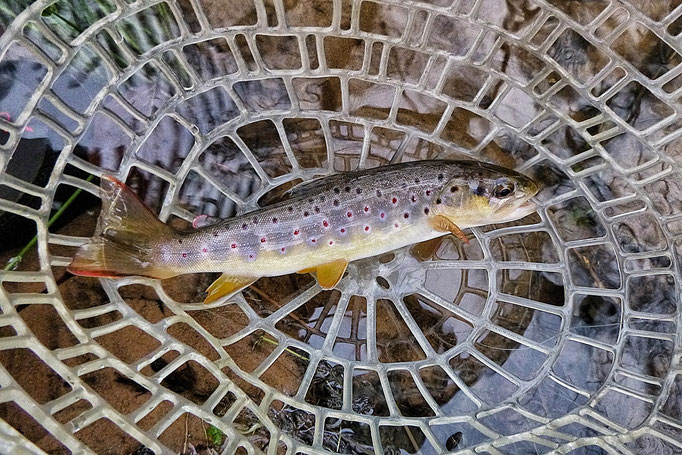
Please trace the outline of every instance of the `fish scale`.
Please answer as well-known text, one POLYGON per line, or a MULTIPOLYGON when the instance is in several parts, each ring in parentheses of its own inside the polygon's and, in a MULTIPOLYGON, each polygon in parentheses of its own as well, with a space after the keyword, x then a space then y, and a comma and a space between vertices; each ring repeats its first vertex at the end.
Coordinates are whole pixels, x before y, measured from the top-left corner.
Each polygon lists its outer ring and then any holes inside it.
MULTIPOLYGON (((444 180, 447 170, 434 163, 432 167, 420 171, 419 176, 407 175, 411 167, 406 166, 393 170, 389 175, 373 174, 356 176, 347 174, 345 179, 327 183, 327 188, 314 198, 304 195, 258 211, 235 220, 231 220, 209 227, 207 232, 189 233, 190 241, 182 243, 189 248, 179 248, 171 254, 178 256, 187 253, 185 266, 194 258, 199 262, 194 270, 199 271, 215 270, 215 262, 225 262, 225 250, 236 259, 238 269, 240 259, 246 263, 257 262, 264 252, 273 252, 285 247, 285 254, 306 256, 311 249, 334 247, 340 249, 355 242, 371 243, 390 232, 398 236, 408 228, 417 225, 423 228, 423 240, 434 237, 431 227, 422 226, 428 215, 423 211, 435 203, 440 175, 444 175, 440 180, 444 180), (218 253, 203 256, 197 253, 208 247, 209 252, 218 253), (256 254, 255 260, 248 261, 248 254, 256 254), (230 243, 235 243, 239 246, 231 252, 230 243), (411 183, 407 185, 406 180, 411 177, 411 183), (326 219, 328 226, 322 224, 326 219), (246 224, 247 230, 241 227, 246 224)), ((256 263, 239 268, 244 273, 254 273, 260 264, 256 263)))
POLYGON ((303 185, 299 191, 295 189, 287 200, 247 214, 188 232, 177 231, 160 222, 128 187, 112 178, 102 179, 103 207, 96 236, 80 248, 69 268, 73 273, 100 276, 138 275, 165 278, 185 273, 220 271, 225 274, 209 288, 209 301, 236 291, 263 276, 276 276, 299 271, 316 271, 319 284, 326 288, 336 286, 349 262, 452 233, 463 239, 462 228, 520 218, 535 210, 528 202, 537 191, 537 185, 525 176, 504 168, 473 161, 430 160, 413 162, 333 175, 303 185))

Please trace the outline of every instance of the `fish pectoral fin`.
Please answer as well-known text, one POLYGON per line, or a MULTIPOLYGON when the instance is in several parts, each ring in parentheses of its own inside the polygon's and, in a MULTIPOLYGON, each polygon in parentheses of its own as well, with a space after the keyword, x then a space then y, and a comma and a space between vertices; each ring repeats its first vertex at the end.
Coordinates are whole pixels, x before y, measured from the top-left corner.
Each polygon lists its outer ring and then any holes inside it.
POLYGON ((298 271, 297 273, 311 273, 316 272, 318 282, 323 289, 333 289, 341 279, 348 265, 348 261, 341 259, 334 261, 298 271))
POLYGON ((469 239, 464 233, 456 224, 446 217, 441 215, 437 215, 430 220, 431 226, 436 230, 442 232, 449 232, 453 234, 468 245, 469 239))
POLYGON ((426 261, 431 259, 435 257, 437 251, 440 247, 445 237, 441 236, 436 238, 421 242, 414 245, 411 251, 412 255, 419 261, 426 261))
POLYGON ((331 289, 335 287, 337 283, 341 280, 348 265, 348 261, 341 259, 329 263, 323 264, 317 267, 317 276, 318 282, 323 289, 331 289))
POLYGON ((226 274, 222 275, 209 286, 206 291, 208 295, 204 301, 204 304, 209 304, 225 296, 228 296, 233 294, 248 286, 258 279, 253 277, 233 276, 226 274))

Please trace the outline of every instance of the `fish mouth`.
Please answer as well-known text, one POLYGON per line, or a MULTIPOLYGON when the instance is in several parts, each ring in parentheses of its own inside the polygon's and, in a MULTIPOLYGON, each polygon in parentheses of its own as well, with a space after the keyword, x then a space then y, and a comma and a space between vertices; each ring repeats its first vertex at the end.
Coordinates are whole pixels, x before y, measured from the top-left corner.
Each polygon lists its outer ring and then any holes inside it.
POLYGON ((514 221, 522 218, 533 213, 537 210, 539 205, 538 202, 532 198, 525 201, 500 219, 495 221, 498 223, 501 222, 505 222, 514 221))

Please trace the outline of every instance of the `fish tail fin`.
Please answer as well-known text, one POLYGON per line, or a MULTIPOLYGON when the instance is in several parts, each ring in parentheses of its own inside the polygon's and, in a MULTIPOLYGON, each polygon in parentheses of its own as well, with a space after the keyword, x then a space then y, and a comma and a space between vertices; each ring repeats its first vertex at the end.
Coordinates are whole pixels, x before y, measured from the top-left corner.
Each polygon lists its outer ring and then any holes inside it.
POLYGON ((172 238, 175 232, 171 227, 161 222, 134 192, 122 182, 110 176, 105 176, 101 179, 100 190, 102 205, 94 237, 79 248, 67 270, 76 275, 106 277, 115 277, 135 275, 157 278, 165 278, 176 275, 167 267, 163 267, 154 256, 155 245, 172 238))

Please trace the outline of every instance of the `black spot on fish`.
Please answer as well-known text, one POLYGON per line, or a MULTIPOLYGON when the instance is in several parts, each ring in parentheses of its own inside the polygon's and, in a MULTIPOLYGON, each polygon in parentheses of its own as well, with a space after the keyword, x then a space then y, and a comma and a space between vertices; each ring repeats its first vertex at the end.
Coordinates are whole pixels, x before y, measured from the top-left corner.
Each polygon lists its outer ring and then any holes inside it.
POLYGON ((404 218, 407 219, 409 218, 409 213, 404 213, 404 218))
POLYGON ((443 201, 439 198, 437 199, 436 200, 436 204, 441 204, 442 202, 443 201))
POLYGON ((307 217, 309 216, 309 212, 308 211, 304 211, 303 215, 305 216, 303 217, 307 217))
POLYGON ((357 187, 359 188, 356 188, 356 192, 357 194, 361 194, 362 192, 361 188, 357 187))
POLYGON ((420 179, 419 178, 415 178, 414 182, 415 184, 419 184, 420 183, 420 179))
POLYGON ((349 186, 347 186, 344 188, 345 192, 349 192, 351 191, 351 187, 349 186))
POLYGON ((430 211, 431 210, 427 207, 424 208, 424 213, 428 215, 430 211))
POLYGON ((242 227, 243 230, 247 230, 248 229, 248 225, 247 224, 243 224, 242 227))
POLYGON ((478 187, 473 190, 473 194, 477 196, 486 196, 488 192, 485 186, 483 185, 479 185, 478 187))
POLYGON ((278 220, 275 216, 273 219, 272 217, 272 223, 275 224, 279 221, 278 220))
POLYGON ((458 187, 454 186, 450 188, 450 190, 453 194, 454 193, 458 191, 458 187))
POLYGON ((335 187, 334 190, 335 193, 338 194, 339 194, 341 190, 339 189, 341 188, 335 187))
POLYGON ((317 206, 316 205, 314 209, 316 213, 320 213, 320 208, 317 206))
POLYGON ((333 205, 335 206, 339 206, 339 200, 334 199, 336 200, 333 201, 333 205))
POLYGON ((440 182, 441 181, 444 179, 444 176, 441 172, 440 174, 438 174, 437 178, 440 182))
POLYGON ((382 196, 382 192, 380 190, 376 190, 376 195, 377 197, 381 197, 382 196))

